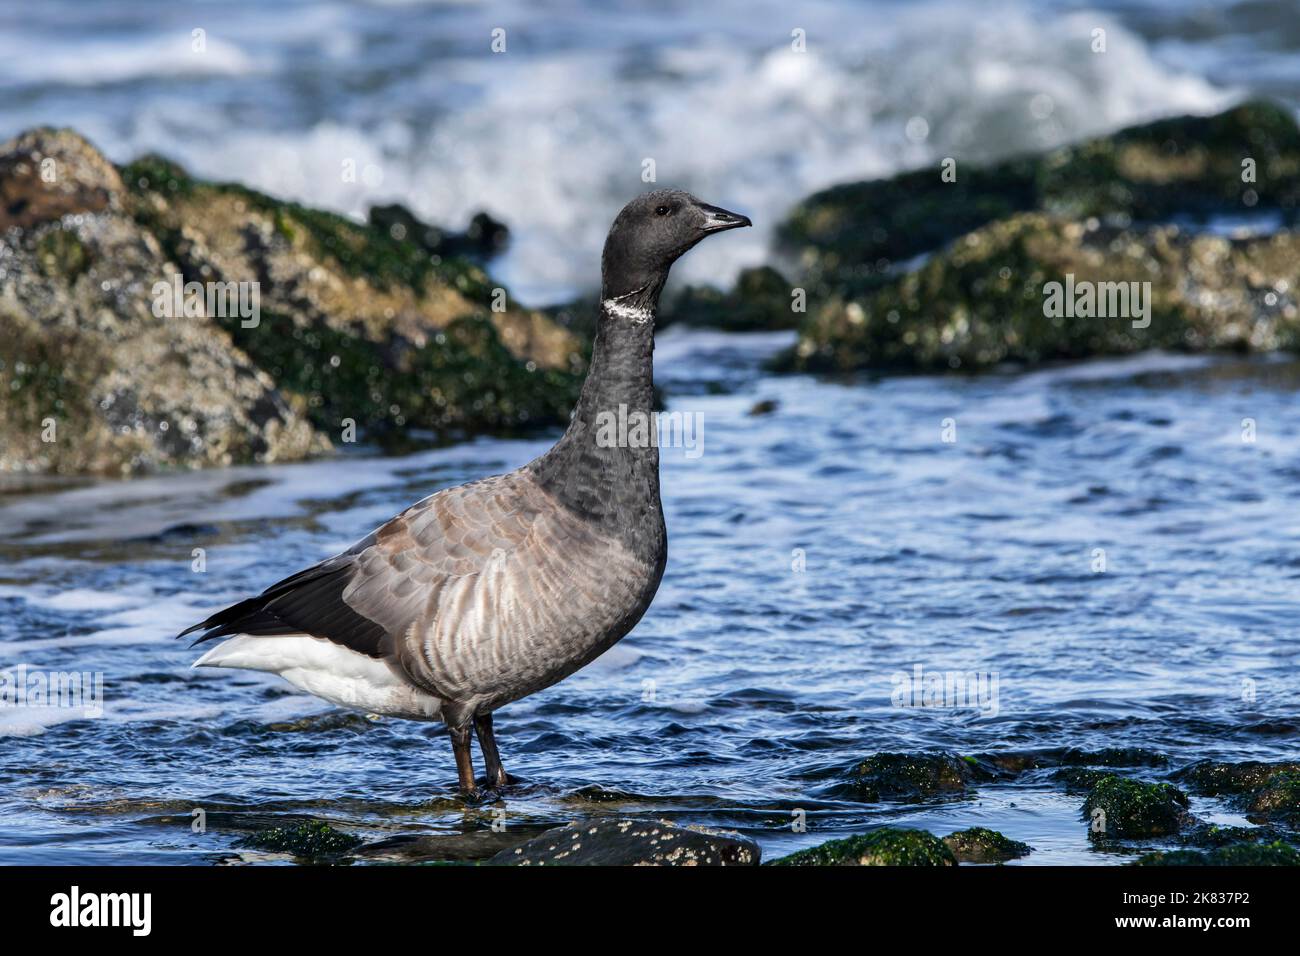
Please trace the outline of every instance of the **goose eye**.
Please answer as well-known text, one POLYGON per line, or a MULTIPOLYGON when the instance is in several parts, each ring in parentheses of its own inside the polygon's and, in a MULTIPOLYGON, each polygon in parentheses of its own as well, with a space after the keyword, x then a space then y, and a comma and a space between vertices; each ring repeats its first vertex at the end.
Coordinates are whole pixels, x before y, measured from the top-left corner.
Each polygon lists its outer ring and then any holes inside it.
POLYGON ((661 205, 656 208, 655 213, 660 216, 664 216, 669 214, 670 208, 665 205, 661 205))

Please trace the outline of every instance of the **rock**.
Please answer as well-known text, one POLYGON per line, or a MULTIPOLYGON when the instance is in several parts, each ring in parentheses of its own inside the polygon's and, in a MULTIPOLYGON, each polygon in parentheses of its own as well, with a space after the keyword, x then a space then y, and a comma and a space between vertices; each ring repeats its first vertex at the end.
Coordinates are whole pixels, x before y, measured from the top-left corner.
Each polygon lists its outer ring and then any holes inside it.
POLYGON ((482 861, 527 841, 532 837, 529 832, 479 830, 466 833, 414 835, 406 834, 367 844, 357 849, 355 855, 360 858, 389 862, 408 863, 440 862, 461 863, 482 861))
POLYGON ((1243 827, 1212 824, 1199 824, 1180 836, 1181 842, 1186 846, 1202 848, 1216 848, 1241 843, 1273 842, 1281 838, 1281 834, 1271 826, 1243 827))
POLYGON ((149 156, 118 170, 75 132, 41 129, 0 145, 0 354, 0 471, 122 474, 161 469, 294 460, 328 451, 349 421, 378 438, 399 437, 411 428, 451 435, 564 424, 577 396, 585 360, 583 341, 540 313, 518 308, 472 262, 432 256, 414 241, 397 241, 381 230, 238 187, 200 182, 165 160, 149 156), (176 281, 200 283, 209 295, 183 297, 180 314, 168 289, 176 281), (234 309, 240 290, 250 314, 234 309))
POLYGON ((775 269, 767 265, 741 271, 732 289, 725 293, 709 286, 688 286, 668 301, 657 320, 657 326, 664 327, 678 323, 686 325, 719 328, 728 331, 759 331, 797 328, 804 313, 794 311, 793 286, 775 269))
POLYGON ((1300 774, 1300 762, 1269 763, 1254 761, 1232 763, 1208 760, 1201 760, 1181 769, 1174 778, 1186 784, 1195 792, 1209 796, 1250 794, 1262 790, 1276 777, 1282 774, 1300 774))
POLYGON ((958 862, 946 844, 927 831, 917 829, 887 827, 844 839, 832 840, 815 847, 799 851, 770 862, 771 866, 954 866, 958 862))
POLYGON ((943 842, 959 862, 979 864, 1000 863, 1027 855, 1033 850, 1028 844, 1010 839, 996 831, 981 827, 974 827, 961 831, 955 832, 943 838, 943 842))
POLYGON ((1042 211, 1077 219, 1091 217, 1154 221, 1265 209, 1279 213, 1284 223, 1295 223, 1300 199, 1300 133, 1289 110, 1268 102, 1249 102, 1212 117, 1182 116, 1137 126, 1036 156, 1020 157, 987 167, 958 167, 955 182, 944 182, 936 166, 882 180, 839 185, 809 197, 797 205, 777 230, 780 249, 799 264, 813 299, 861 293, 907 259, 927 253, 964 234, 1021 212, 1042 211), (1254 160, 1254 182, 1244 181, 1244 160, 1254 160))
POLYGON ((519 308, 472 262, 429 254, 416 239, 394 239, 389 230, 358 224, 336 215, 277 200, 236 185, 199 182, 158 157, 146 157, 123 169, 138 219, 148 224, 187 279, 218 280, 261 278, 262 322, 252 329, 233 319, 222 322, 240 348, 287 389, 305 397, 313 423, 334 436, 348 419, 377 432, 400 432, 413 427, 456 433, 506 430, 566 423, 580 386, 584 363, 582 342, 538 312, 519 308))
POLYGON ((1127 748, 1105 748, 1095 751, 1087 751, 1076 748, 1067 748, 1058 759, 1061 764, 1069 766, 1110 767, 1162 767, 1168 765, 1168 757, 1162 753, 1145 748, 1125 747, 1127 748))
POLYGON ((973 231, 916 269, 860 296, 835 297, 807 317, 795 346, 776 361, 776 368, 796 371, 983 369, 1007 362, 1029 364, 1102 355, 1122 355, 1147 349, 1272 351, 1300 349, 1300 313, 1296 298, 1300 285, 1300 233, 1283 233, 1267 238, 1243 240, 1188 234, 1173 226, 1121 229, 1034 213, 1019 215, 973 231), (1075 290, 1101 288, 1109 310, 1120 311, 1119 291, 1139 290, 1147 314, 1139 316, 1132 300, 1125 316, 1072 318, 1046 314, 1050 283, 1058 283, 1062 299, 1067 280, 1075 290))
POLYGON ((323 862, 327 862, 346 855, 362 842, 359 838, 335 830, 324 822, 315 821, 301 823, 292 827, 279 827, 249 835, 238 842, 240 846, 278 853, 287 853, 301 859, 323 862))
POLYGON ((371 207, 368 217, 369 223, 383 232, 396 242, 410 241, 416 243, 427 253, 441 257, 463 257, 481 264, 503 251, 509 243, 509 229, 483 211, 474 215, 465 233, 449 232, 423 222, 400 203, 371 207))
POLYGON ((1280 841, 1269 843, 1237 843, 1207 851, 1187 850, 1159 851, 1143 855, 1133 864, 1140 866, 1300 866, 1300 853, 1293 847, 1280 841))
POLYGON ((1300 773, 1293 771, 1282 771, 1270 777, 1266 784, 1252 795, 1248 807, 1251 819, 1277 819, 1300 820, 1300 773))
POLYGON ((490 859, 489 863, 497 865, 538 865, 691 866, 758 866, 761 851, 755 842, 737 834, 696 827, 684 827, 665 821, 641 821, 624 819, 589 821, 551 830, 517 847, 505 850, 490 859))
POLYGON ((277 389, 274 381, 207 320, 173 320, 153 314, 150 289, 171 270, 157 240, 126 214, 118 175, 90 145, 69 131, 35 130, 0 147, 0 193, 27 161, 13 157, 54 157, 61 182, 74 185, 47 203, 33 200, 19 210, 16 221, 10 204, 10 229, 0 235, 0 472, 124 473, 166 467, 288 460, 327 450, 330 444, 307 421, 305 405, 277 389))
POLYGON ((860 800, 875 801, 885 799, 915 802, 943 795, 961 795, 979 772, 975 758, 960 758, 950 754, 878 753, 856 765, 849 774, 845 785, 850 794, 860 800))
POLYGON ((1094 783, 1082 808, 1083 817, 1089 821, 1089 836, 1093 839, 1133 839, 1174 834, 1191 821, 1187 795, 1171 784, 1144 782, 1112 775, 1102 777, 1094 783), (1093 826, 1094 822, 1099 822, 1100 828, 1093 826))
POLYGON ((757 402, 749 409, 748 415, 755 417, 771 414, 779 408, 779 401, 772 399, 765 399, 757 402))
POLYGON ((70 130, 42 128, 23 133, 0 148, 0 233, 12 228, 27 229, 39 224, 57 221, 67 215, 117 210, 122 192, 122 182, 115 167, 81 137, 70 130))

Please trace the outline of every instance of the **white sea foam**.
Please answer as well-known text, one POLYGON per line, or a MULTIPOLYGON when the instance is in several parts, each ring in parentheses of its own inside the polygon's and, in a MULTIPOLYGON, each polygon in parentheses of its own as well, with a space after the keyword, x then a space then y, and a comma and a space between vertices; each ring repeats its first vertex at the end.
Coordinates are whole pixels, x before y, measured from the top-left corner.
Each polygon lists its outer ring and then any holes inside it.
POLYGON ((237 2, 223 22, 209 26, 208 53, 198 60, 188 52, 188 31, 140 39, 83 38, 50 51, 16 33, 0 46, 14 55, 0 70, 0 84, 65 85, 44 102, 15 101, 8 124, 58 121, 85 130, 118 160, 152 149, 175 156, 201 174, 240 182, 360 217, 375 202, 399 200, 437 223, 456 226, 484 207, 513 228, 515 244, 496 270, 525 300, 555 299, 594 282, 594 264, 611 216, 628 196, 643 189, 642 162, 653 158, 659 184, 676 184, 752 216, 756 226, 703 246, 679 266, 679 279, 725 283, 738 268, 764 260, 773 227, 790 205, 820 187, 956 158, 959 164, 1060 143, 1159 115, 1219 110, 1235 96, 1160 59, 1115 20, 1099 14, 1046 15, 1030 1, 989 7, 927 1, 908 5, 813 3, 794 13, 775 0, 753 4, 725 2, 675 11, 672 18, 592 6, 562 14, 520 3, 492 9, 418 4, 348 7, 322 3, 293 18, 290 37, 268 40, 265 11, 237 2), (145 82, 128 104, 79 88, 134 78, 145 82), (502 23, 509 33, 508 53, 489 53, 490 30, 502 23), (1091 52, 1091 30, 1107 29, 1107 52, 1091 52), (793 28, 806 31, 806 53, 789 47, 793 28), (245 108, 250 96, 272 104, 259 114, 245 108), (205 84, 196 69, 224 77, 205 84), (320 90, 305 78, 332 77, 320 90), (368 81, 339 89, 348 76, 368 81))

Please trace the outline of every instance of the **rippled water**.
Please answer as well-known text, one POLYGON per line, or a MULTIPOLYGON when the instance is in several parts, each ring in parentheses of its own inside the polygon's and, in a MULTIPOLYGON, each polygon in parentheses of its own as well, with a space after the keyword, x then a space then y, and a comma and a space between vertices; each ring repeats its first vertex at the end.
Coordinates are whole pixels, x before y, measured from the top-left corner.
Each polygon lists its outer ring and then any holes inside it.
MULTIPOLYGON (((656 362, 672 408, 703 416, 703 454, 665 451, 663 469, 671 560, 656 602, 631 636, 578 675, 497 714, 506 767, 525 781, 505 797, 509 827, 539 828, 598 813, 649 815, 736 828, 757 837, 768 856, 891 820, 944 832, 979 823, 1035 846, 1026 863, 1123 862, 1125 854, 1090 850, 1077 796, 1035 771, 1011 783, 978 785, 965 797, 917 805, 849 801, 835 784, 843 770, 875 751, 983 752, 1133 746, 1166 753, 1174 767, 1196 758, 1295 759, 1299 709, 1300 425, 1294 410, 1300 363, 1151 356, 1016 375, 828 381, 764 377, 755 367, 784 338, 670 331, 661 338, 656 362), (894 707, 894 675, 915 668, 997 675, 996 708, 894 707), (807 810, 808 833, 791 831, 793 809, 807 810), (1243 418, 1256 422, 1256 441, 1243 442, 1243 418), (769 414, 749 414, 761 399, 777 403, 769 414)), ((436 726, 344 714, 266 675, 188 669, 196 654, 171 636, 206 612, 345 546, 410 502, 441 487, 522 464, 549 443, 488 440, 391 459, 355 453, 330 461, 31 490, 0 502, 0 664, 104 673, 105 716, 88 720, 71 711, 0 710, 0 863, 211 862, 240 857, 239 837, 287 818, 316 817, 371 840, 400 833, 486 831, 494 808, 466 809, 455 797, 450 747, 436 726), (191 833, 189 812, 207 811, 207 833, 191 833), (191 572, 192 549, 206 549, 207 572, 191 572)), ((1193 810, 1208 820, 1243 822, 1214 801, 1193 798, 1193 810)))

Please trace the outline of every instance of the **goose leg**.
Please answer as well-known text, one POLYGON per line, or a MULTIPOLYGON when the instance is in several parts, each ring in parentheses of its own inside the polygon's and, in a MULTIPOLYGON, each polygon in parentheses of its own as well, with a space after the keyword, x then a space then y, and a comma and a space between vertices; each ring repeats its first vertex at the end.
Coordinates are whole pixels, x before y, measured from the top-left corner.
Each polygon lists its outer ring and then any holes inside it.
POLYGON ((450 727, 449 730, 456 762, 460 789, 465 796, 470 797, 477 795, 477 790, 471 753, 471 738, 470 729, 468 725, 461 728, 450 727))
POLYGON ((487 783, 489 787, 503 787, 510 781, 501 761, 493 730, 492 715, 489 713, 475 716, 474 723, 484 760, 487 783))

